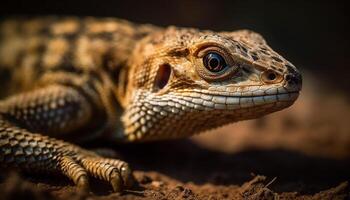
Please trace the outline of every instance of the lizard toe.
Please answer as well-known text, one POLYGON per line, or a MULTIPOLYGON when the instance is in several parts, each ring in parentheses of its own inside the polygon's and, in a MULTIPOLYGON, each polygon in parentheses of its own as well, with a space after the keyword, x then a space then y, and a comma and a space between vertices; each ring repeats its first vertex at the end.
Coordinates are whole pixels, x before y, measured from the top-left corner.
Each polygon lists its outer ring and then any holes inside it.
POLYGON ((77 184, 77 186, 79 190, 84 192, 88 192, 90 189, 89 181, 87 176, 82 176, 78 179, 77 184))
POLYGON ((123 185, 125 188, 129 188, 134 184, 135 180, 135 179, 132 173, 132 169, 128 166, 130 165, 124 161, 116 159, 112 159, 106 158, 108 159, 103 159, 103 162, 110 164, 116 167, 117 167, 118 170, 120 174, 123 181, 123 185))
POLYGON ((104 158, 96 157, 92 157, 94 158, 83 158, 81 162, 83 166, 87 171, 92 176, 101 180, 108 181, 111 185, 114 191, 119 193, 122 192, 123 188, 123 180, 119 169, 115 166, 106 162, 104 158))
POLYGON ((124 184, 125 187, 128 188, 132 187, 132 186, 135 182, 135 178, 132 173, 132 171, 128 164, 126 162, 120 169, 121 176, 123 180, 124 184))
POLYGON ((109 181, 112 187, 114 192, 121 193, 123 189, 123 182, 119 172, 115 169, 111 172, 110 176, 110 180, 109 181))
POLYGON ((63 174, 67 176, 69 178, 78 186, 79 190, 88 191, 89 189, 89 183, 87 171, 81 166, 77 163, 71 158, 67 156, 65 156, 60 159, 60 164, 59 166, 63 174))

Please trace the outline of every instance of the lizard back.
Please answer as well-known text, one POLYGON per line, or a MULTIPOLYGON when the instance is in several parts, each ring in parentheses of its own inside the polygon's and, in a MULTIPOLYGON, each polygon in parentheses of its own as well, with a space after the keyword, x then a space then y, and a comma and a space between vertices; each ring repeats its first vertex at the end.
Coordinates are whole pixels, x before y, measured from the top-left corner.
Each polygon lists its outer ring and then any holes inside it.
POLYGON ((0 24, 0 83, 3 87, 0 93, 0 96, 6 96, 21 91, 28 90, 35 86, 42 75, 49 73, 62 72, 74 74, 99 73, 107 72, 113 82, 117 82, 119 72, 129 56, 136 42, 141 38, 153 31, 155 27, 148 25, 137 25, 123 20, 107 18, 103 18, 99 19, 90 17, 83 18, 69 17, 47 17, 43 18, 34 18, 29 20, 24 18, 15 18, 4 21, 0 24))

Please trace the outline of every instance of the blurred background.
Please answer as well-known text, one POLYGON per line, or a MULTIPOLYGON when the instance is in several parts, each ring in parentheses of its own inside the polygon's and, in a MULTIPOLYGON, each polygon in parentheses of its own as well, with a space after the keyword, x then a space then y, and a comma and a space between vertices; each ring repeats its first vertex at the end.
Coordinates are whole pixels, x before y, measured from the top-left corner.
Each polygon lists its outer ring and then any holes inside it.
POLYGON ((273 188, 276 192, 295 191, 308 194, 332 187, 341 182, 350 179, 350 100, 350 73, 349 44, 345 1, 314 1, 246 0, 208 1, 181 0, 173 1, 160 0, 134 1, 130 0, 124 1, 111 0, 77 1, 70 0, 48 1, 5 0, 1 2, 0 13, 1 17, 16 15, 61 15, 115 17, 126 19, 138 23, 149 23, 161 26, 173 25, 220 31, 227 31, 241 29, 250 29, 263 35, 269 45, 301 70, 303 75, 303 89, 297 102, 286 110, 272 114, 263 118, 234 124, 196 136, 182 143, 177 141, 172 144, 146 145, 141 152, 137 147, 126 147, 120 148, 129 162, 138 170, 143 171, 155 170, 183 182, 226 184, 240 184, 250 179, 252 172, 280 178, 273 188))

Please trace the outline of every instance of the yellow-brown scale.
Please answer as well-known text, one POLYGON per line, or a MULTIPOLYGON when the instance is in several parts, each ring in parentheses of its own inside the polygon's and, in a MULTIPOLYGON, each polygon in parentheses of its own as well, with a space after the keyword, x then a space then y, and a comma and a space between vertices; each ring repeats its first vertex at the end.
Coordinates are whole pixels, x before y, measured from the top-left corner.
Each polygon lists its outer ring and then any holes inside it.
POLYGON ((296 100, 301 89, 301 75, 293 65, 270 48, 259 34, 246 30, 231 32, 216 32, 187 28, 170 27, 164 28, 148 25, 140 25, 117 19, 107 18, 46 17, 31 19, 9 19, 0 24, 0 71, 10 72, 8 76, 9 82, 1 93, 8 94, 6 98, 0 101, 0 165, 7 167, 15 166, 19 169, 62 173, 83 189, 88 188, 88 177, 92 176, 109 182, 115 191, 120 191, 132 185, 132 175, 128 164, 120 160, 105 158, 93 152, 81 148, 71 143, 84 142, 99 137, 122 142, 145 141, 185 137, 230 123, 248 119, 253 119, 288 107, 296 100))

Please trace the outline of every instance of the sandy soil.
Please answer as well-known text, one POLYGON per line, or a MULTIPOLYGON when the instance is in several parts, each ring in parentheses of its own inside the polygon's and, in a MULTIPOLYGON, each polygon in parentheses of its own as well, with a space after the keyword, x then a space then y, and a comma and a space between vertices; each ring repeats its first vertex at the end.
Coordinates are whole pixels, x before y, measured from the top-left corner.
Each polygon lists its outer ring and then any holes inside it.
POLYGON ((284 111, 276 113, 261 119, 238 123, 188 139, 175 141, 125 145, 113 148, 135 169, 135 176, 138 182, 131 190, 120 196, 111 192, 111 187, 94 179, 91 184, 92 192, 88 194, 79 194, 68 180, 60 176, 34 175, 10 173, 5 172, 1 173, 0 194, 0 199, 134 199, 306 199, 349 199, 350 189, 348 182, 350 178, 350 105, 349 96, 344 92, 338 91, 321 81, 316 80, 304 72, 304 88, 299 100, 295 105, 284 111))

